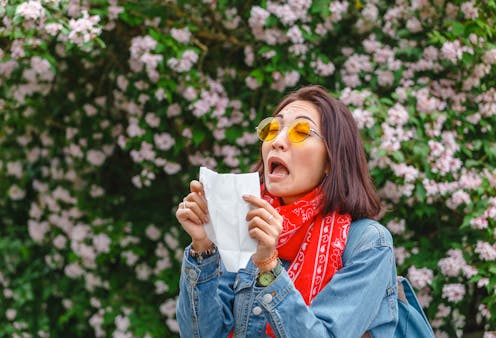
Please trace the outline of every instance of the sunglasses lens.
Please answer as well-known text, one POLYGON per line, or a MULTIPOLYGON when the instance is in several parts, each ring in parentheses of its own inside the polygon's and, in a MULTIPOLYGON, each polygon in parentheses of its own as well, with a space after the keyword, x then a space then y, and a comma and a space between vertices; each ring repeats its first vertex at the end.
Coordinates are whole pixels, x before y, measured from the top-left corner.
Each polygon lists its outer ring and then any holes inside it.
POLYGON ((288 132, 288 136, 291 142, 297 143, 301 142, 307 138, 310 134, 311 130, 309 122, 304 120, 302 121, 298 121, 298 120, 289 128, 288 132))
POLYGON ((263 141, 269 141, 275 138, 277 135, 280 129, 279 122, 275 119, 271 117, 265 119, 261 121, 257 128, 257 130, 258 138, 263 141))

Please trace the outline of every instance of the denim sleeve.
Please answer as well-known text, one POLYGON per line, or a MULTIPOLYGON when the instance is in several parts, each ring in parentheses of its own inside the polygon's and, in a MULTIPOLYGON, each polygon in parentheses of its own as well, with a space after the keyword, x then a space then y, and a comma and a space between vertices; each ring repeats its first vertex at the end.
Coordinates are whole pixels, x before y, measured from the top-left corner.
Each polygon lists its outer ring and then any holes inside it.
POLYGON ((221 281, 220 257, 218 253, 204 260, 202 264, 198 264, 194 259, 189 256, 189 251, 190 247, 187 247, 184 254, 180 279, 180 291, 177 304, 176 315, 182 337, 226 337, 229 333, 233 325, 232 304, 234 296, 232 289, 232 285, 234 278, 234 274, 222 270, 223 277, 221 281))
POLYGON ((273 283, 257 296, 268 313, 272 327, 277 337, 324 337, 355 338, 360 337, 369 329, 373 337, 393 337, 397 319, 397 310, 395 301, 396 293, 396 272, 390 234, 372 225, 361 239, 357 248, 332 279, 313 301, 311 306, 307 306, 286 273, 281 274, 273 283))

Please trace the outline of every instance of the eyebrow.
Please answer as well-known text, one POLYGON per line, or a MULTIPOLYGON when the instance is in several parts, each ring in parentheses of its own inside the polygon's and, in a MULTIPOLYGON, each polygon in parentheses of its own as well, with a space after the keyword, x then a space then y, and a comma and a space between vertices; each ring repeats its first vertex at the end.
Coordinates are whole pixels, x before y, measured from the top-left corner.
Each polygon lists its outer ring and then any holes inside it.
MULTIPOLYGON (((301 118, 308 120, 311 122, 317 127, 317 125, 310 117, 303 115, 299 115, 294 118, 295 120, 301 118)), ((279 113, 274 116, 274 117, 279 118, 283 120, 284 120, 284 116, 280 113, 279 113)))

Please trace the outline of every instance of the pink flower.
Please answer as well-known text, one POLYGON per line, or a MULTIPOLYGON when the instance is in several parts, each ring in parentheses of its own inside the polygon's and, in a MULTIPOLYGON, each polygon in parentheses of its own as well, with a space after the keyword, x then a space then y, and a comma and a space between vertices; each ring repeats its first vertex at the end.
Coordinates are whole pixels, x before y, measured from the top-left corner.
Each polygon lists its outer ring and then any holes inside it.
POLYGON ((425 287, 426 286, 431 284, 433 279, 433 271, 430 269, 426 268, 422 268, 418 269, 414 266, 411 266, 408 270, 408 277, 411 282, 413 287, 417 289, 421 289, 425 287))
POLYGON ((245 58, 244 60, 247 66, 253 66, 255 58, 254 52, 253 51, 253 47, 249 46, 247 46, 244 48, 244 52, 245 58))
POLYGON ((16 15, 18 15, 28 20, 36 20, 45 16, 45 10, 39 1, 33 1, 31 0, 20 4, 16 9, 16 15))
POLYGON ((16 318, 17 312, 15 309, 7 309, 5 313, 5 315, 7 319, 7 320, 12 321, 16 318))
POLYGON ((303 35, 302 34, 298 26, 293 26, 288 30, 286 34, 290 41, 295 44, 303 43, 304 41, 303 35))
POLYGON ((135 267, 136 273, 137 280, 138 279, 143 281, 148 280, 148 279, 152 271, 151 270, 149 266, 144 263, 142 263, 135 267))
POLYGON ((29 220, 28 223, 28 231, 31 237, 34 241, 38 243, 42 243, 44 239, 45 234, 48 232, 49 228, 49 223, 45 221, 43 222, 38 222, 33 220, 29 220))
POLYGON ((410 257, 410 253, 403 247, 397 247, 394 249, 394 253, 396 260, 396 261, 399 266, 403 265, 404 261, 409 257, 410 257))
POLYGON ((187 27, 180 29, 172 28, 170 32, 172 37, 178 42, 186 44, 190 42, 191 37, 191 33, 187 27))
POLYGON ((67 240, 68 239, 64 236, 60 234, 56 236, 53 241, 53 245, 58 249, 60 250, 65 248, 67 240))
POLYGON ((176 311, 176 300, 172 299, 167 299, 160 307, 159 309, 162 314, 169 318, 173 317, 175 315, 176 311))
POLYGON ((270 15, 270 13, 266 10, 258 6, 254 6, 251 8, 249 22, 248 20, 249 25, 252 29, 256 28, 260 28, 264 26, 267 19, 270 15))
POLYGON ((475 5, 474 1, 469 1, 471 2, 466 2, 462 3, 460 7, 461 11, 465 17, 465 18, 470 19, 476 19, 479 15, 477 7, 475 7, 475 5))
POLYGON ((93 241, 93 245, 98 253, 106 253, 110 252, 110 248, 111 240, 107 234, 101 233, 100 234, 93 236, 92 241, 93 241))
POLYGON ((401 126, 405 125, 408 121, 409 117, 409 115, 407 111, 404 106, 398 103, 396 103, 393 107, 388 110, 388 117, 387 121, 390 125, 395 126, 393 125, 401 126))
POLYGON ((47 33, 52 36, 56 36, 63 28, 62 24, 58 23, 49 23, 44 26, 47 33))
POLYGON ((81 46, 86 43, 98 36, 101 32, 101 27, 96 26, 100 20, 99 16, 92 16, 90 17, 87 11, 82 11, 83 17, 76 20, 72 18, 69 22, 69 27, 71 31, 68 36, 69 41, 81 46))
POLYGON ((134 252, 130 251, 124 251, 126 252, 122 252, 121 255, 125 259, 126 263, 128 266, 132 266, 137 262, 139 258, 134 252))
POLYGON ((486 218, 482 217, 478 217, 471 220, 470 223, 471 226, 476 229, 486 229, 488 226, 488 221, 486 218))
POLYGON ((84 271, 77 262, 76 263, 72 263, 65 266, 64 271, 66 275, 70 278, 74 279, 80 277, 84 272, 84 271))
POLYGON ((387 228, 394 234, 401 234, 405 232, 405 221, 406 220, 402 219, 398 221, 396 220, 392 220, 387 223, 387 228))
MULTIPOLYGON (((173 318, 167 318, 166 323, 169 329, 174 332, 179 332, 179 326, 177 320, 173 318)), ((484 338, 486 338, 485 336, 484 338)))
POLYGON ((124 332, 129 328, 130 322, 129 318, 119 315, 115 318, 114 322, 116 326, 117 330, 124 332))
POLYGON ((451 209, 455 210, 456 208, 462 204, 468 205, 472 202, 471 201, 470 195, 466 192, 462 190, 458 190, 446 201, 446 205, 451 209))
POLYGON ((458 249, 450 249, 448 252, 448 257, 439 260, 438 265, 440 267, 442 274, 448 277, 454 277, 458 275, 465 264, 466 266, 466 262, 461 251, 458 249))
POLYGON ((19 187, 15 184, 11 185, 8 191, 8 195, 11 199, 15 201, 20 200, 24 198, 26 194, 24 190, 19 187))
POLYGON ((424 288, 417 293, 417 296, 419 300, 420 305, 424 308, 428 308, 433 299, 431 292, 428 288, 424 288))
POLYGON ((253 77, 249 76, 245 78, 245 82, 246 86, 252 90, 254 90, 260 87, 262 85, 253 77))
POLYGON ((447 284, 443 286, 442 295, 442 297, 446 299, 451 302, 458 302, 464 298, 466 291, 464 284, 454 283, 452 284, 447 284))
POLYGON ((362 91, 354 90, 350 89, 352 88, 346 87, 341 93, 340 100, 346 105, 353 105, 356 107, 361 107, 363 106, 365 101, 371 94, 368 90, 360 90, 362 91))
POLYGON ((492 261, 496 260, 496 250, 495 246, 483 241, 477 241, 476 247, 475 249, 475 253, 479 254, 480 259, 486 261, 492 261))
POLYGON ((477 286, 480 288, 484 287, 488 285, 489 285, 489 278, 482 278, 477 282, 477 286))
POLYGON ((412 17, 407 21, 406 26, 409 31, 413 33, 417 33, 421 31, 422 31, 422 27, 421 23, 416 17, 412 17))
POLYGON ((23 167, 21 162, 19 161, 16 161, 12 162, 7 162, 6 169, 7 167, 7 174, 16 177, 17 179, 21 179, 24 173, 23 167))
POLYGON ((102 151, 98 150, 89 150, 87 153, 87 158, 88 162, 96 166, 101 166, 104 162, 106 158, 105 154, 102 151))
POLYGON ((377 18, 379 13, 378 9, 375 5, 371 3, 367 3, 367 4, 364 8, 361 13, 365 19, 367 21, 372 22, 376 21, 377 18))
POLYGON ((161 234, 160 230, 154 225, 150 225, 146 228, 145 232, 147 237, 152 240, 155 241, 156 241, 160 238, 161 234))
POLYGON ((147 113, 145 116, 145 120, 147 124, 151 127, 158 127, 160 124, 160 119, 156 114, 152 113, 147 113))
POLYGON ((483 59, 484 63, 488 65, 491 65, 496 64, 496 49, 491 49, 484 54, 483 59))
POLYGON ((332 22, 337 22, 341 20, 344 14, 346 14, 348 10, 349 4, 349 2, 345 0, 346 1, 331 1, 329 7, 329 9, 331 13, 331 18, 330 18, 332 22))
POLYGON ((357 109, 352 110, 352 114, 356 122, 359 129, 367 128, 371 128, 374 124, 375 121, 371 112, 367 110, 357 109))
POLYGON ((134 37, 131 41, 130 51, 131 57, 137 59, 142 55, 145 53, 155 49, 157 42, 150 36, 137 36, 139 37, 134 37))
POLYGON ((198 54, 192 50, 188 50, 183 53, 182 58, 183 59, 180 59, 172 58, 167 61, 167 65, 173 70, 182 73, 180 72, 185 72, 189 71, 192 67, 198 60, 198 54))

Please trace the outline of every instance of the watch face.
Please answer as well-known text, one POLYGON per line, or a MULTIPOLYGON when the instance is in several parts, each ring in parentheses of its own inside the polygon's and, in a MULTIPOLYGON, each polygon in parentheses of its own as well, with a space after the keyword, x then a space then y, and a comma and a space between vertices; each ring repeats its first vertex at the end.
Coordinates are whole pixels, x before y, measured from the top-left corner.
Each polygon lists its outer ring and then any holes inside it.
POLYGON ((275 277, 274 276, 271 272, 265 272, 260 274, 258 280, 260 285, 265 286, 267 286, 274 281, 275 277))

